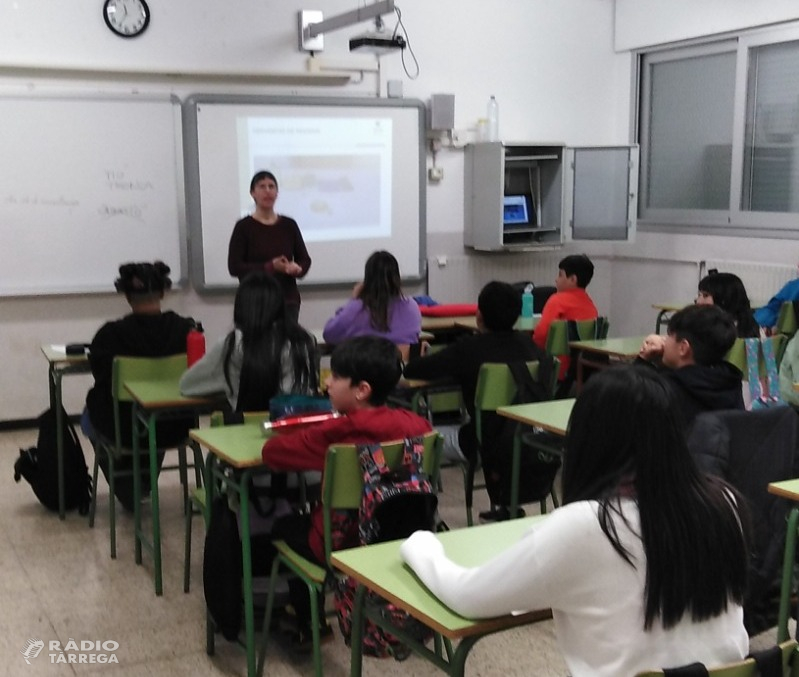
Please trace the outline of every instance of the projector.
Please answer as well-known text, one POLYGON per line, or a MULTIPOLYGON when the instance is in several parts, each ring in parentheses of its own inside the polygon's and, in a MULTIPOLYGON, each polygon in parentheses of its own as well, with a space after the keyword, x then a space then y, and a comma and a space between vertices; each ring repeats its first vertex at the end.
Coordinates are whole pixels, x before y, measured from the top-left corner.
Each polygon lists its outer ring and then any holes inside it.
POLYGON ((373 31, 351 38, 349 42, 350 51, 357 51, 363 53, 370 53, 377 56, 381 56, 397 50, 403 50, 406 46, 406 40, 400 35, 394 35, 384 32, 373 31))

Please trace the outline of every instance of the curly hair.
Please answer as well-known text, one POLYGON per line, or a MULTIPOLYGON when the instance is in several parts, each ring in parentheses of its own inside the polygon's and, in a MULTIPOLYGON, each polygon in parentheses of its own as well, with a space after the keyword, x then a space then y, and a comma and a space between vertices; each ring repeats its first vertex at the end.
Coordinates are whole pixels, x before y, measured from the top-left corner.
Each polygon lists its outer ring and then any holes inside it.
POLYGON ((114 282, 116 290, 129 296, 147 296, 162 293, 171 288, 172 283, 169 277, 170 269, 163 261, 152 262, 137 262, 121 264, 119 268, 119 277, 114 282))

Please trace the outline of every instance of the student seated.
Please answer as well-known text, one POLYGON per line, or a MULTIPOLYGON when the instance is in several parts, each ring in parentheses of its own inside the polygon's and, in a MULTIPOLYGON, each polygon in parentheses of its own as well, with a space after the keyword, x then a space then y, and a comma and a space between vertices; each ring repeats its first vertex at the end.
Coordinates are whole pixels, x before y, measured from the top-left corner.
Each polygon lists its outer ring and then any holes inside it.
MULTIPOLYGON (((558 292, 549 297, 541 312, 541 317, 533 331, 533 340, 540 349, 546 349, 548 331, 552 322, 558 320, 588 320, 597 318, 598 312, 586 289, 594 274, 594 266, 588 256, 581 254, 565 256, 558 264, 558 273, 555 283, 558 292)), ((563 380, 568 372, 570 360, 566 355, 562 360, 559 378, 563 380)))
POLYGON ((417 304, 412 298, 406 298, 402 293, 399 266, 395 257, 387 251, 376 251, 366 261, 363 280, 354 286, 351 299, 337 310, 324 326, 323 335, 325 342, 335 345, 347 339, 360 336, 382 336, 400 347, 404 359, 408 358, 408 346, 418 342, 421 329, 421 314, 417 304))
MULTIPOLYGON (((124 294, 132 312, 124 317, 104 324, 95 335, 90 346, 89 361, 94 379, 94 384, 87 394, 86 406, 81 423, 84 433, 94 445, 99 435, 110 441, 115 439, 112 386, 112 364, 115 356, 162 357, 186 352, 186 337, 195 321, 170 311, 162 312, 161 305, 165 291, 171 288, 170 268, 161 261, 127 263, 120 266, 119 277, 115 282, 116 290, 124 294)), ((157 440, 160 448, 173 447, 185 440, 195 420, 190 417, 163 421, 157 424, 157 440)), ((124 508, 130 511, 134 510, 133 479, 129 475, 115 478, 115 495, 124 508)), ((132 405, 128 402, 120 402, 121 442, 127 449, 132 446, 132 405)), ((132 471, 132 457, 124 456, 115 460, 115 470, 132 471)), ((142 496, 149 494, 150 472, 142 471, 142 496)), ((99 466, 108 478, 108 469, 105 454, 100 453, 99 466)), ((147 449, 146 433, 140 441, 141 448, 147 449)), ((164 456, 159 455, 159 468, 164 456)))
POLYGON ((754 318, 747 293, 743 283, 739 277, 730 273, 712 271, 699 282, 696 304, 701 305, 716 305, 731 315, 734 320, 738 337, 747 338, 759 336, 759 328, 754 318))
POLYGON ((264 272, 252 272, 243 278, 236 293, 233 312, 234 329, 212 347, 203 357, 184 373, 180 381, 180 389, 183 395, 198 396, 224 392, 233 411, 266 411, 273 396, 280 393, 315 394, 318 390, 318 356, 314 338, 294 321, 287 319, 283 290, 274 277, 264 272))
MULTIPOLYGON (((333 408, 345 416, 311 426, 293 433, 284 433, 271 438, 263 445, 263 462, 275 471, 323 471, 328 446, 338 443, 367 444, 423 435, 432 429, 428 421, 405 409, 393 409, 386 406, 387 397, 395 387, 401 375, 401 363, 395 345, 387 339, 376 337, 358 337, 344 342, 335 349, 331 357, 331 372, 326 385, 333 408)), ((304 557, 325 564, 322 505, 316 505, 310 515, 303 513, 286 516, 276 521, 272 531, 273 538, 285 540, 304 557)), ((307 587, 296 578, 289 582, 290 599, 296 612, 297 626, 293 640, 299 650, 311 649, 310 604, 307 587)), ((353 547, 358 545, 357 515, 351 522, 351 537, 339 547, 353 547)), ((323 635, 330 636, 332 629, 321 619, 315 619, 321 623, 323 635)))
MULTIPOLYGON (((470 418, 458 431, 457 442, 446 435, 445 456, 455 460, 473 460, 479 451, 474 418, 475 413, 474 402, 479 371, 482 364, 489 362, 503 363, 539 360, 544 354, 530 339, 528 334, 514 331, 513 327, 521 311, 521 297, 511 284, 493 281, 485 285, 479 295, 476 317, 478 333, 468 335, 438 351, 412 360, 404 367, 405 378, 429 380, 451 379, 460 386, 463 401, 470 418)), ((488 493, 496 512, 503 508, 500 448, 487 444, 481 455, 488 493)), ((496 439, 499 435, 505 419, 495 414, 487 414, 483 420, 483 434, 485 439, 496 439)), ((483 519, 494 518, 490 512, 480 514, 483 519)))
POLYGON ((736 328, 731 316, 717 306, 693 305, 677 312, 670 318, 666 337, 652 334, 646 338, 639 352, 638 362, 664 367, 662 372, 678 393, 678 400, 686 423, 690 426, 697 414, 707 411, 744 408, 742 393, 742 373, 724 358, 736 339, 736 328))
POLYGON ((793 302, 799 300, 799 277, 786 283, 769 301, 766 305, 759 308, 753 313, 756 321, 760 327, 770 330, 776 326, 780 310, 783 303, 788 302, 793 302))
POLYGON ((572 677, 622 677, 648 669, 679 666, 696 661, 712 666, 742 659, 749 651, 742 606, 746 585, 748 562, 746 501, 720 479, 700 474, 688 450, 673 389, 657 373, 627 365, 601 371, 588 382, 577 399, 570 420, 563 467, 563 506, 533 525, 514 546, 474 569, 450 561, 441 542, 431 532, 417 531, 401 547, 401 557, 436 597, 466 618, 486 618, 537 609, 552 609, 558 643, 572 677))

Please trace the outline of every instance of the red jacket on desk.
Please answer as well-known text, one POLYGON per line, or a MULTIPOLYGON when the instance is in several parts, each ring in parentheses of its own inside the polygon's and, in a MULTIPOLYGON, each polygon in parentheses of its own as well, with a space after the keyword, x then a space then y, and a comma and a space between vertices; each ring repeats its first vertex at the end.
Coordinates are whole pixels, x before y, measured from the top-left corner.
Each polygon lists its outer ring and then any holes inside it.
MULTIPOLYGON (((372 443, 393 440, 425 434, 431 430, 430 422, 407 410, 378 406, 368 409, 352 411, 348 415, 313 425, 295 432, 276 435, 265 443, 262 453, 263 460, 272 470, 283 471, 324 470, 325 458, 329 445, 341 443, 372 443)), ((324 562, 324 529, 321 505, 317 505, 312 512, 312 527, 308 543, 320 562, 324 562)))

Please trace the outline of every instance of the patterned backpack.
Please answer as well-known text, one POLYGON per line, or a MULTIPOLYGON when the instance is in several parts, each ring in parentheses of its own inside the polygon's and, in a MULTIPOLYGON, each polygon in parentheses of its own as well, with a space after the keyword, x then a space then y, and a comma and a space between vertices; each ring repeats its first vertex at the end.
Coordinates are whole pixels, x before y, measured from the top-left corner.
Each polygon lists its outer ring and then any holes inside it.
MULTIPOLYGON (((381 445, 358 445, 359 458, 364 475, 364 488, 359 514, 359 533, 361 544, 365 545, 403 538, 420 529, 434 530, 437 499, 431 482, 422 469, 423 442, 421 438, 404 439, 403 461, 395 471, 387 467, 381 445)), ((363 636, 363 654, 382 658, 392 656, 397 660, 404 660, 411 651, 395 637, 366 619, 363 636)), ((433 634, 431 630, 376 594, 368 592, 366 603, 379 606, 384 617, 420 641, 427 641, 433 634)), ((353 604, 357 582, 347 577, 338 581, 335 597, 339 626, 346 643, 350 645, 353 604)))

